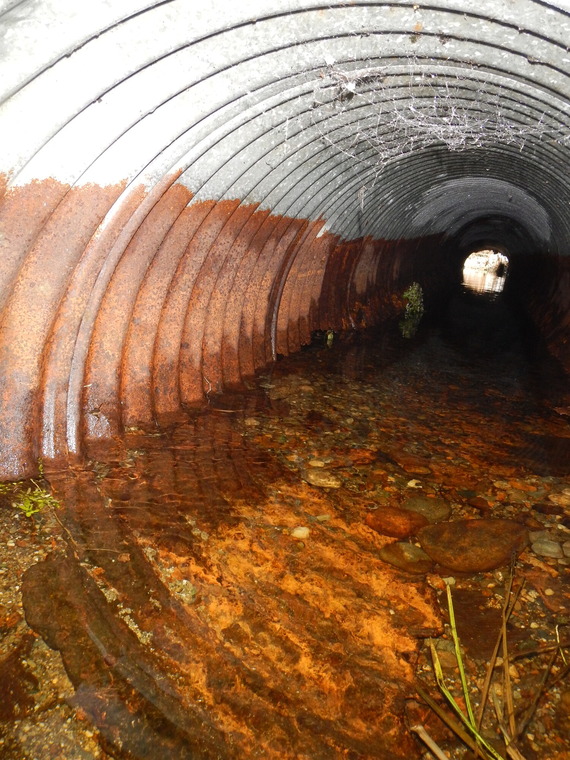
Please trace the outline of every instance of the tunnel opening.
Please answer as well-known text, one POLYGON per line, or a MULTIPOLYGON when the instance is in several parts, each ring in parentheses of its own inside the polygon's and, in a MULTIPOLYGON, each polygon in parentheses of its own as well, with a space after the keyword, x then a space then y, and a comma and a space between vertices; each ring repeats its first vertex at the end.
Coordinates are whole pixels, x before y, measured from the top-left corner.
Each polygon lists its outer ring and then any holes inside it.
POLYGON ((468 255, 463 264, 463 286, 477 293, 499 293, 503 291, 507 275, 508 263, 508 256, 494 249, 485 248, 473 251, 468 255))
POLYGON ((58 753, 90 760, 364 759, 410 760, 424 756, 419 726, 455 757, 465 750, 433 717, 417 686, 438 704, 431 641, 456 699, 463 700, 446 592, 451 587, 474 702, 478 702, 500 630, 509 636, 500 688, 515 699, 517 718, 504 727, 486 708, 482 728, 506 758, 504 735, 526 758, 567 756, 568 595, 565 583, 570 561, 570 291, 568 6, 566 0, 482 1, 472 8, 460 0, 312 3, 307 0, 212 0, 198 9, 183 0, 78 4, 70 0, 6 0, 0 3, 0 115, 4 148, 0 170, 0 526, 8 538, 0 558, 0 752, 8 760, 58 753), (487 248, 509 259, 502 289, 483 294, 464 287, 468 255, 487 248))

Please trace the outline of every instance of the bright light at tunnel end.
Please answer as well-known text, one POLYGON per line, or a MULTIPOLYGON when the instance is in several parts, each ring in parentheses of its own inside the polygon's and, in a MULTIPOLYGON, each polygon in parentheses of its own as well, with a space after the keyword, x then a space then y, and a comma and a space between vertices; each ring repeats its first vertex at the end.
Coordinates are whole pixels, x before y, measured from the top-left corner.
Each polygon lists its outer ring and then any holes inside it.
POLYGON ((491 249, 474 250, 465 260, 463 266, 463 286, 468 290, 480 294, 486 294, 490 293, 497 294, 503 291, 507 275, 509 260, 507 256, 501 252, 491 249))

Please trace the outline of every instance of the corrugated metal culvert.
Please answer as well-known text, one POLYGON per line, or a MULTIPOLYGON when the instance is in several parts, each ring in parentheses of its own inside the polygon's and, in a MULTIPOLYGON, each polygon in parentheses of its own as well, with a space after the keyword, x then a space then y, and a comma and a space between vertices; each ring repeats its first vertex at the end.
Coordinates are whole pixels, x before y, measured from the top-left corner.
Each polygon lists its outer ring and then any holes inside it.
POLYGON ((405 0, 313 3, 308 0, 188 1, 121 0, 79 3, 74 0, 3 0, 1 4, 0 129, 2 144, 0 227, 0 478, 17 478, 34 473, 38 457, 57 459, 81 453, 83 441, 117 434, 123 426, 148 422, 212 391, 233 385, 275 357, 298 349, 314 330, 369 325, 385 317, 389 292, 413 275, 426 283, 450 270, 453 249, 461 253, 478 241, 492 242, 527 261, 548 257, 551 273, 542 308, 555 316, 551 337, 560 350, 568 321, 569 175, 569 7, 567 2, 434 0, 426 5, 405 0))

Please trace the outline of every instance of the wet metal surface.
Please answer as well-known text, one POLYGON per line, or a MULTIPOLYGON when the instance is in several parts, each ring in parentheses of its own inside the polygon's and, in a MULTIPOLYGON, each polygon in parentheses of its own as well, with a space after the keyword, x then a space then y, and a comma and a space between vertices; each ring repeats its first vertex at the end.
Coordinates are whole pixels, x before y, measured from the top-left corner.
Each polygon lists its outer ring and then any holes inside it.
POLYGON ((38 458, 61 462, 82 455, 85 442, 116 436, 127 426, 151 423, 163 415, 178 412, 182 404, 201 403, 207 395, 238 385, 262 366, 309 343, 313 330, 370 326, 395 313, 390 294, 402 290, 409 278, 424 276, 426 289, 435 285, 435 265, 439 262, 439 283, 445 270, 438 237, 406 241, 388 241, 362 238, 348 242, 323 230, 324 222, 278 216, 238 200, 192 202, 193 195, 172 174, 164 176, 150 190, 121 183, 107 187, 88 185, 74 188, 49 180, 7 190, 0 204, 0 225, 11 252, 0 263, 1 298, 0 309, 0 479, 10 480, 37 474, 38 458))

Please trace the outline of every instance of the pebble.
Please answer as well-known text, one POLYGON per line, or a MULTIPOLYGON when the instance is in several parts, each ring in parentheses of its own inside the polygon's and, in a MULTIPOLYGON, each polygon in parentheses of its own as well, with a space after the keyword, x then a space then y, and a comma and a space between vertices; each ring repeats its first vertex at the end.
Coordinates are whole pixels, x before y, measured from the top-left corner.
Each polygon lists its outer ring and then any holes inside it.
POLYGON ((305 473, 304 478, 308 483, 314 486, 324 488, 333 488, 337 489, 341 487, 342 481, 335 475, 329 471, 323 468, 311 468, 305 473))
POLYGON ((324 461, 320 459, 315 458, 308 461, 308 466, 315 468, 323 468, 325 467, 325 463, 324 461))
POLYGON ((420 545, 432 559, 448 569, 461 572, 478 572, 491 570, 509 563, 513 554, 519 554, 528 543, 528 535, 526 529, 517 522, 504 519, 477 519, 469 520, 464 519, 456 521, 429 525, 421 529, 417 535, 420 545))
POLYGON ((560 558, 564 556, 564 554, 561 546, 558 542, 548 539, 542 538, 530 544, 533 551, 536 555, 554 558, 560 558))
POLYGON ((394 542, 381 548, 379 552, 380 559, 385 562, 402 570, 412 573, 425 573, 430 572, 433 568, 433 562, 427 554, 419 547, 414 544, 407 542, 394 542))
POLYGON ((431 474, 432 470, 423 459, 416 457, 403 455, 403 456, 394 457, 397 462, 404 471, 410 474, 417 475, 427 475, 431 474))
POLYGON ((562 506, 570 506, 570 489, 566 489, 561 493, 553 493, 549 494, 548 499, 555 504, 562 506))
POLYGON ((441 666, 444 670, 455 670, 458 664, 456 656, 454 652, 446 650, 438 651, 437 657, 441 666))
POLYGON ((563 542, 562 547, 563 553, 565 557, 570 557, 570 540, 563 542))
POLYGON ((310 534, 310 528, 303 526, 298 526, 292 530, 290 535, 294 538, 303 540, 308 538, 310 534))
POLYGON ((481 496, 477 496, 472 498, 468 499, 468 504, 482 512, 487 512, 492 509, 492 505, 489 500, 481 496))
POLYGON ((531 544, 540 541, 545 540, 556 541, 556 537, 548 530, 540 530, 538 531, 529 531, 529 539, 531 544))
POLYGON ((431 498, 420 495, 409 497, 402 505, 402 508, 424 515, 429 523, 436 523, 448 519, 451 513, 451 505, 443 499, 439 498, 431 498))
POLYGON ((398 538, 406 538, 417 533, 418 530, 428 524, 428 520, 424 515, 408 510, 385 505, 380 507, 366 516, 365 521, 368 526, 380 534, 398 538))

